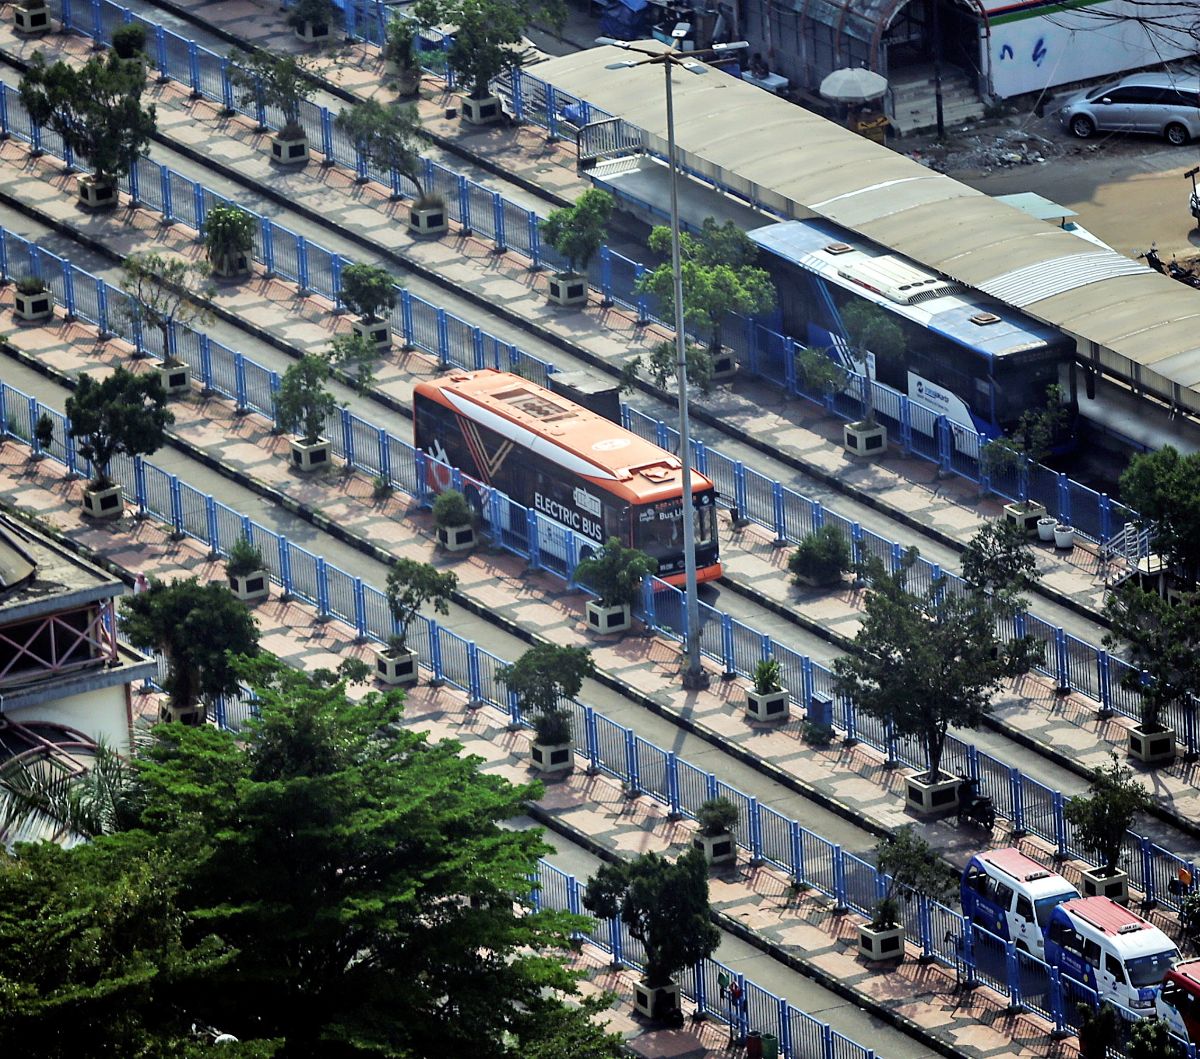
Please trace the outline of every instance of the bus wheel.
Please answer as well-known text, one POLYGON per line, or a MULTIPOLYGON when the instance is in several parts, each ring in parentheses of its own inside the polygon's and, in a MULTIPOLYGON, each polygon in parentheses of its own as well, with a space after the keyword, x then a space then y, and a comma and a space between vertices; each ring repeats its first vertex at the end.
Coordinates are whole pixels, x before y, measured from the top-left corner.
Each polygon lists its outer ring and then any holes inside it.
POLYGON ((583 546, 578 553, 577 562, 583 562, 595 558, 595 550, 590 546, 583 546))

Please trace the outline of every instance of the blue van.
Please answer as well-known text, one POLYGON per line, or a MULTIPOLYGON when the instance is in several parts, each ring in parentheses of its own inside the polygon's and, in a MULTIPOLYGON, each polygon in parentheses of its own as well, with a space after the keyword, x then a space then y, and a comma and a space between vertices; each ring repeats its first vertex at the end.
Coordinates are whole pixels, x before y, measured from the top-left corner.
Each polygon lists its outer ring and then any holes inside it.
POLYGON ((1017 948, 1043 958, 1043 935, 1053 909, 1059 904, 1079 897, 1078 891, 1064 878, 1023 854, 1015 846, 979 854, 972 858, 962 875, 960 890, 961 905, 964 917, 1005 941, 1013 941, 1017 948))

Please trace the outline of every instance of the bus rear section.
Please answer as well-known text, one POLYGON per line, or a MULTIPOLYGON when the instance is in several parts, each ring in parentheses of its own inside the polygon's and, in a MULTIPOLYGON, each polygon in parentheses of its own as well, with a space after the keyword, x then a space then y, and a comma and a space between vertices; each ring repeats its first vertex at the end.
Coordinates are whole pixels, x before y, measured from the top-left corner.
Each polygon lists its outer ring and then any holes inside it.
MULTIPOLYGON (((684 579, 682 469, 678 457, 599 415, 517 375, 490 370, 455 372, 441 379, 419 382, 413 390, 414 445, 428 456, 426 485, 436 493, 450 487, 452 467, 462 471, 466 498, 485 523, 495 517, 485 500, 488 486, 540 515, 538 547, 543 554, 566 563, 567 538, 561 529, 573 530, 578 540, 576 558, 585 558, 611 537, 644 551, 659 562, 659 577, 679 586, 684 579)), ((695 524, 697 577, 702 582, 720 577, 716 490, 705 476, 693 470, 691 514, 695 524)), ((500 516, 511 524, 492 527, 523 541, 529 530, 521 515, 511 510, 500 516)))

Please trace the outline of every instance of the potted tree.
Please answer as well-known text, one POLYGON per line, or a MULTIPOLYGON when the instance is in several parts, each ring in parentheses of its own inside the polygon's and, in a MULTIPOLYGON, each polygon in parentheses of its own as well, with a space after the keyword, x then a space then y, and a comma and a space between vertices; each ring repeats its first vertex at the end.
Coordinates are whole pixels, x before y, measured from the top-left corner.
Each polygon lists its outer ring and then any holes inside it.
POLYGON ((552 211, 539 225, 547 241, 568 261, 568 270, 553 274, 548 283, 548 297, 551 302, 567 307, 587 304, 588 295, 587 271, 589 263, 606 238, 606 229, 614 204, 612 195, 596 187, 583 192, 573 205, 552 211))
POLYGON ((357 393, 365 395, 369 393, 375 381, 375 370, 381 355, 380 346, 357 332, 348 334, 336 335, 331 341, 328 353, 328 360, 331 366, 345 372, 357 393))
POLYGON ((1128 903, 1128 874, 1119 867, 1126 833, 1132 825, 1137 814, 1150 806, 1150 799, 1145 787, 1133 778, 1131 771, 1120 763, 1114 754, 1109 765, 1092 769, 1088 795, 1078 795, 1069 799, 1064 809, 1064 817, 1073 826, 1075 841, 1084 849, 1094 854, 1099 862, 1097 867, 1084 869, 1081 877, 1084 896, 1103 896, 1122 903, 1128 903))
POLYGON ((328 362, 320 356, 309 354, 292 364, 283 375, 276 398, 277 421, 283 429, 296 431, 300 436, 290 439, 292 466, 304 473, 327 469, 331 462, 331 444, 322 434, 328 418, 337 408, 336 399, 323 387, 330 370, 328 362))
POLYGON ((637 549, 625 548, 617 537, 611 537, 598 553, 578 562, 572 579, 596 591, 597 600, 588 600, 585 606, 587 625, 598 633, 624 632, 630 628, 632 606, 637 600, 644 578, 657 572, 657 561, 637 549))
POLYGON ((839 584, 851 564, 851 547, 843 535, 834 525, 826 523, 803 538, 789 559, 788 567, 796 584, 814 587, 823 587, 839 584))
POLYGON ((20 84, 20 96, 31 120, 54 130, 74 153, 87 159, 94 172, 78 177, 78 193, 81 204, 88 208, 107 208, 117 203, 117 180, 126 175, 145 151, 156 128, 155 108, 140 105, 147 75, 143 62, 122 59, 112 50, 101 56, 94 56, 79 68, 60 61, 48 66, 40 52, 36 52, 20 84))
POLYGON ((1195 531, 1200 522, 1200 453, 1184 455, 1169 445, 1156 451, 1136 454, 1120 477, 1120 494, 1125 504, 1138 513, 1136 522, 1138 529, 1152 531, 1155 551, 1171 574, 1174 581, 1184 588, 1194 587, 1200 570, 1200 534, 1195 531))
MULTIPOLYGON (((271 141, 272 161, 284 166, 306 164, 309 158, 307 134, 300 120, 300 107, 315 91, 310 65, 303 57, 269 52, 257 48, 249 57, 233 56, 236 65, 231 66, 232 80, 243 92, 240 101, 243 105, 254 104, 259 107, 277 108, 282 114, 283 124, 271 141)), ((300 4, 290 10, 293 15, 305 3, 319 2, 327 5, 329 0, 300 0, 300 4)))
POLYGON ((121 58, 127 60, 139 60, 145 58, 146 29, 143 24, 129 21, 112 32, 112 49, 121 58))
POLYGON ((396 72, 396 91, 400 97, 416 96, 420 87, 422 67, 419 45, 419 27, 414 19, 394 16, 387 25, 384 58, 392 64, 396 72))
POLYGON ((31 275, 24 275, 17 280, 14 292, 14 316, 19 320, 30 323, 37 323, 53 317, 54 295, 41 278, 31 275))
POLYGON ((708 866, 704 855, 695 849, 685 852, 673 863, 655 853, 644 853, 635 860, 603 865, 588 882, 582 904, 599 918, 610 919, 618 916, 645 951, 645 977, 635 985, 635 1010, 654 1021, 678 1017, 680 988, 673 977, 713 954, 720 941, 720 933, 712 923, 708 889, 708 866))
POLYGON ((734 862, 737 856, 737 846, 733 830, 738 825, 739 813, 737 806, 726 797, 720 796, 708 799, 698 807, 696 817, 699 829, 692 841, 692 848, 702 853, 707 863, 711 865, 734 862))
POLYGON ((202 584, 195 577, 167 584, 153 579, 148 589, 136 595, 123 597, 120 601, 125 632, 133 643, 162 653, 168 670, 162 686, 168 697, 160 710, 160 720, 195 725, 206 723, 208 705, 215 697, 236 693, 240 685, 234 657, 257 654, 258 632, 254 618, 223 584, 202 584))
MULTIPOLYGON (((735 355, 722 342, 722 325, 731 312, 752 316, 769 311, 775 304, 775 289, 768 272, 756 265, 757 247, 747 235, 730 220, 719 227, 712 217, 706 218, 699 233, 681 233, 680 250, 685 328, 707 334, 709 359, 714 380, 731 377, 737 369, 735 355)), ((669 226, 657 226, 651 232, 648 243, 651 249, 665 258, 664 263, 640 276, 634 290, 654 294, 659 300, 666 318, 671 319, 674 311, 674 278, 670 262, 671 234, 669 226)))
POLYGON ((130 316, 139 323, 148 324, 159 331, 163 361, 158 371, 164 391, 168 396, 188 391, 191 380, 191 369, 177 354, 177 326, 189 327, 193 322, 209 322, 212 314, 192 297, 211 298, 216 291, 208 279, 211 269, 207 262, 197 263, 181 257, 170 257, 154 252, 130 254, 122 264, 121 288, 133 299, 126 305, 130 316))
MULTIPOLYGON (((1018 495, 1025 494, 1030 469, 1045 460, 1070 418, 1070 407, 1063 403, 1063 391, 1058 385, 1052 385, 1046 389, 1046 401, 1042 407, 1028 410, 1022 414, 1013 430, 1007 435, 989 441, 980 451, 980 471, 988 479, 1004 475, 1014 478, 1018 495)), ((1003 516, 1030 537, 1039 533, 1039 520, 1048 517, 1046 506, 1030 497, 1005 504, 1003 516)), ((1057 543, 1060 535, 1056 521, 1053 535, 1057 543)))
POLYGON ((906 825, 882 840, 876 847, 876 870, 886 880, 870 922, 859 926, 858 954, 870 962, 904 958, 905 929, 900 913, 898 898, 943 901, 953 892, 955 880, 934 849, 914 831, 912 825, 906 825))
POLYGON ((838 657, 833 664, 836 691, 853 699, 858 709, 889 724, 896 738, 916 737, 924 746, 928 769, 906 779, 907 806, 919 815, 934 817, 957 811, 960 778, 942 772, 940 766, 949 726, 975 729, 992 707, 992 697, 1005 678, 1017 674, 1028 661, 1024 641, 1001 641, 996 632, 998 613, 987 597, 949 593, 939 578, 924 593, 908 591, 907 576, 918 555, 912 548, 897 571, 891 572, 875 557, 864 566, 869 585, 863 619, 850 654, 838 657))
POLYGON ((902 362, 906 351, 906 343, 903 332, 886 310, 871 302, 856 299, 841 310, 842 321, 851 354, 861 364, 863 419, 844 425, 843 443, 845 451, 854 456, 879 456, 886 451, 888 443, 887 428, 876 419, 873 386, 880 367, 902 362), (871 369, 872 358, 875 368, 871 369))
POLYGON ((386 595, 395 630, 384 647, 376 649, 376 675, 385 685, 414 684, 418 679, 418 654, 408 648, 408 638, 413 620, 425 604, 432 604, 436 613, 449 614, 449 603, 457 587, 457 576, 451 572, 440 572, 433 565, 401 557, 394 561, 387 578, 386 595))
POLYGON ((832 350, 797 346, 795 352, 795 363, 797 376, 802 385, 807 388, 810 396, 819 397, 823 400, 846 388, 850 377, 846 369, 832 357, 832 350))
POLYGON ((250 274, 250 257, 259 223, 254 215, 232 204, 226 203, 213 206, 207 213, 203 224, 206 255, 214 275, 224 278, 234 278, 250 274))
POLYGON ((46 0, 18 0, 13 9, 14 28, 18 32, 30 35, 45 33, 49 28, 49 10, 46 0))
POLYGON ((531 749, 533 767, 544 774, 567 773, 573 768, 570 716, 563 704, 578 695, 584 680, 596 672, 589 650, 583 648, 540 643, 529 649, 514 663, 501 667, 497 672, 498 678, 519 701, 522 707, 533 719, 535 736, 531 749))
POLYGON ((1109 1048, 1116 1048, 1122 1040, 1122 1019, 1111 1004, 1102 1003, 1095 1006, 1091 1003, 1079 1003, 1077 1007, 1078 1037, 1081 1059, 1107 1059, 1109 1048))
POLYGON ((70 423, 69 435, 79 441, 78 452, 92 464, 93 477, 84 489, 82 503, 84 513, 94 518, 118 518, 123 506, 120 487, 107 476, 113 456, 122 455, 131 457, 153 453, 163 444, 166 426, 174 422, 174 417, 165 407, 166 399, 157 375, 135 375, 119 367, 100 383, 86 373, 80 375, 75 393, 66 399, 66 414, 70 423))
POLYGON ((456 490, 449 489, 438 494, 433 504, 433 516, 438 541, 448 551, 455 552, 468 550, 474 546, 476 537, 473 514, 464 496, 456 490))
POLYGON ((331 37, 331 26, 334 16, 334 7, 330 0, 299 0, 288 9, 285 21, 292 27, 297 38, 306 43, 322 43, 331 37))
POLYGON ((387 349, 391 344, 391 333, 388 321, 381 316, 383 311, 394 307, 396 300, 396 282, 386 269, 365 264, 347 265, 342 271, 341 287, 337 295, 349 309, 360 316, 352 325, 354 333, 373 345, 378 350, 387 349))
POLYGON ((1130 1029, 1126 1055, 1128 1059, 1177 1059, 1181 1054, 1181 1049, 1171 1037, 1170 1028, 1167 1022, 1159 1017, 1135 1020, 1130 1029))
MULTIPOLYGON (((655 343, 643 362, 641 354, 632 358, 622 367, 620 387, 622 391, 633 392, 638 374, 644 370, 654 384, 660 389, 671 391, 667 381, 676 378, 678 367, 678 355, 675 341, 669 340, 655 343)), ((686 369, 689 391, 697 391, 706 396, 711 393, 714 379, 713 364, 708 348, 689 341, 685 347, 686 369)))
POLYGON ((55 425, 54 421, 47 412, 42 412, 33 426, 30 460, 39 460, 44 457, 54 441, 55 425))
POLYGON ((1162 721, 1164 711, 1173 706, 1190 713, 1200 692, 1200 597, 1193 593, 1182 594, 1175 603, 1165 600, 1156 592, 1143 591, 1134 581, 1127 581, 1106 601, 1104 613, 1113 630, 1105 638, 1105 647, 1122 650, 1129 664, 1122 672, 1122 686, 1139 694, 1140 722, 1129 731, 1129 753, 1149 766, 1172 761, 1176 752, 1175 730, 1162 721))
MULTIPOLYGON (((449 223, 444 197, 426 188, 426 169, 419 148, 427 139, 421 127, 418 113, 414 106, 385 105, 373 100, 364 100, 340 111, 336 119, 337 125, 351 138, 368 161, 387 173, 406 177, 417 189, 409 211, 409 228, 412 233, 421 236, 436 236, 448 231, 449 223)), ((399 184, 393 176, 393 197, 399 196, 399 184)))
POLYGON ((756 665, 753 678, 753 687, 747 691, 746 716, 755 721, 783 721, 789 717, 789 693, 781 683, 781 667, 777 659, 761 659, 756 665))
POLYGON ((238 538, 228 550, 225 569, 229 589, 237 599, 243 602, 251 602, 269 597, 270 588, 270 574, 261 551, 249 537, 243 535, 238 538))

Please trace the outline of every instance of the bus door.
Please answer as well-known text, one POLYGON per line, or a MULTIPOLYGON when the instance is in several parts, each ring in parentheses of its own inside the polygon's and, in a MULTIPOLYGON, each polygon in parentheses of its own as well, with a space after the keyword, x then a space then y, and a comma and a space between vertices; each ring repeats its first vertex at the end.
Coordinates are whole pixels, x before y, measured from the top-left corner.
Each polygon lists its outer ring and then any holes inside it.
POLYGON ((961 890, 961 898, 964 914, 974 923, 1003 940, 1010 940, 1009 915, 1014 892, 1005 884, 992 877, 979 864, 971 863, 964 873, 961 890))
MULTIPOLYGON (((1046 940, 1046 962, 1057 967, 1063 973, 1093 989, 1097 987, 1094 965, 1085 958, 1086 940, 1073 928, 1065 915, 1052 917, 1046 940)), ((1097 959, 1099 954, 1098 946, 1091 942, 1096 949, 1097 959)))

